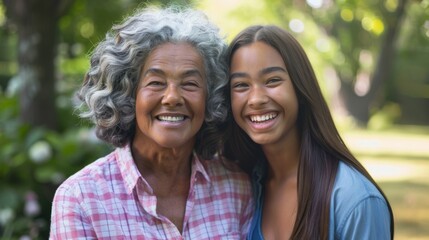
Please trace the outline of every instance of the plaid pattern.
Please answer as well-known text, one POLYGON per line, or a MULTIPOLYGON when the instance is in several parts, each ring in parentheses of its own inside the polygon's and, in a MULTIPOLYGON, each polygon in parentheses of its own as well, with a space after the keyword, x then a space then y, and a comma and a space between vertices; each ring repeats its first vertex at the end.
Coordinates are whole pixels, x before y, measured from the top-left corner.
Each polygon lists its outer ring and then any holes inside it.
POLYGON ((185 212, 183 231, 179 232, 173 223, 166 218, 156 213, 157 198, 153 195, 153 190, 141 175, 133 161, 129 146, 118 148, 113 152, 89 165, 69 178, 58 188, 54 198, 52 211, 50 239, 145 239, 149 240, 162 239, 244 239, 248 229, 253 209, 253 203, 250 183, 248 177, 244 173, 227 170, 219 160, 199 160, 195 155, 192 162, 191 184, 185 212))

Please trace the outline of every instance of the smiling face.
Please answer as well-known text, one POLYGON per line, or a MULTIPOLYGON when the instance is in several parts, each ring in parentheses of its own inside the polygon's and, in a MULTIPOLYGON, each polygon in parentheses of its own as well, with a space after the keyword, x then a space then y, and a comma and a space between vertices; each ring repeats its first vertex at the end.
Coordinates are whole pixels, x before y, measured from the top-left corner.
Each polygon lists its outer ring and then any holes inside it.
POLYGON ((243 46, 236 50, 231 59, 231 70, 230 81, 232 109, 234 118, 237 123, 250 137, 255 142, 262 145, 271 145, 281 143, 288 140, 297 141, 298 133, 296 122, 298 111, 298 102, 293 85, 288 73, 284 62, 280 54, 272 47, 262 42, 257 42, 243 46))
POLYGON ((195 137, 202 125, 205 117, 206 85, 203 59, 194 47, 185 43, 165 43, 154 49, 148 57, 141 70, 141 74, 136 94, 136 120, 137 124, 135 138, 139 138, 138 141, 147 144, 154 144, 161 147, 168 148, 173 148, 185 146, 193 146, 195 137))

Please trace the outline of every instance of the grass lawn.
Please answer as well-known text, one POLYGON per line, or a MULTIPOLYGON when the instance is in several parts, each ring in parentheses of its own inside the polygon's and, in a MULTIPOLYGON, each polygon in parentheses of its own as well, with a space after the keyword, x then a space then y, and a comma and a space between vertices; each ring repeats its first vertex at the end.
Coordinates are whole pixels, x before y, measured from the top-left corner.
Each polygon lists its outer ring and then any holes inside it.
POLYGON ((393 208, 395 219, 395 239, 399 240, 424 239, 429 239, 429 128, 417 127, 397 127, 383 131, 354 130, 348 131, 343 129, 341 133, 346 143, 357 157, 364 165, 380 185, 387 196, 393 208))

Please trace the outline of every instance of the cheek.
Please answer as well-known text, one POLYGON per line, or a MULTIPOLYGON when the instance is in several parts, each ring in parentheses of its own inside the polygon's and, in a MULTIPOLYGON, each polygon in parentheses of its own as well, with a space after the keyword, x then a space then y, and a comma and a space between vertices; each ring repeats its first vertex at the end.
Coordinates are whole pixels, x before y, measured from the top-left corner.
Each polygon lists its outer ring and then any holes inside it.
POLYGON ((152 98, 148 98, 144 93, 137 93, 135 101, 136 101, 135 105, 136 107, 136 111, 144 111, 151 105, 152 101, 148 100, 150 99, 153 100, 153 96, 152 98))
POLYGON ((206 94, 204 93, 198 93, 200 94, 196 94, 190 98, 192 98, 192 107, 194 110, 195 114, 196 114, 203 117, 203 118, 205 117, 206 99, 206 94))
POLYGON ((196 113, 196 114, 202 118, 206 117, 205 116, 205 100, 203 99, 202 101, 197 104, 196 103, 194 108, 196 113))
POLYGON ((295 91, 293 87, 291 86, 288 90, 288 94, 289 100, 294 107, 297 108, 298 108, 299 104, 298 103, 298 99, 295 91))

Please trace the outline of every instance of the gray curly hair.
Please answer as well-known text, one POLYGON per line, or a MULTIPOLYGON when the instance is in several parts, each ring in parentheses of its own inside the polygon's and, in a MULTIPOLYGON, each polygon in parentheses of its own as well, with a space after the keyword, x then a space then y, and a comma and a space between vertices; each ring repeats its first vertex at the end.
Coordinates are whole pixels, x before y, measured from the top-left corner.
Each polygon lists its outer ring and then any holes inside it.
MULTIPOLYGON (((174 43, 183 42, 189 43, 196 48, 203 58, 205 67, 207 86, 207 94, 205 116, 205 122, 200 133, 211 124, 225 119, 227 109, 221 93, 220 85, 224 85, 227 81, 227 67, 225 57, 227 47, 224 38, 220 36, 218 27, 211 23, 203 12, 191 9, 181 9, 176 6, 163 9, 153 8, 146 8, 138 11, 123 22, 112 27, 104 40, 99 43, 92 53, 90 64, 90 68, 86 74, 83 84, 77 95, 81 102, 77 108, 80 112, 80 117, 92 120, 95 124, 97 137, 104 141, 119 147, 123 146, 133 139, 135 128, 135 94, 139 79, 141 67, 152 50, 162 44, 170 42, 174 43)), ((197 136, 197 142, 204 138, 197 136)))

